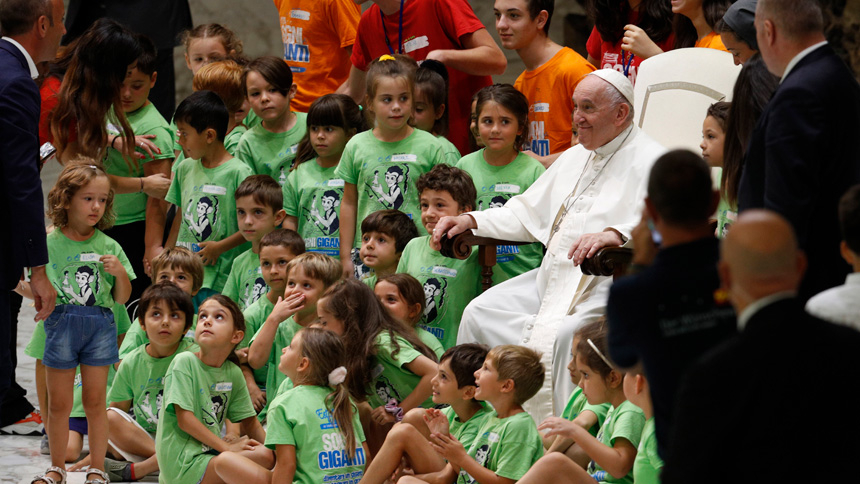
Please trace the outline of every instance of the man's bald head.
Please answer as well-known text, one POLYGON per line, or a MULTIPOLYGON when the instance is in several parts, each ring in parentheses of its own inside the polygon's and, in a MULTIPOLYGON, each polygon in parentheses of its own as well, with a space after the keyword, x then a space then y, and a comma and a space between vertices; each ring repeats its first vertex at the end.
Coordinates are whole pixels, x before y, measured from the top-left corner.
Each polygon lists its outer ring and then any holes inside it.
POLYGON ((806 266, 804 255, 799 249, 792 227, 786 220, 776 213, 765 210, 749 210, 742 213, 732 226, 722 243, 721 250, 720 273, 736 307, 739 312, 750 303, 762 298, 779 292, 796 290, 800 283, 806 266))

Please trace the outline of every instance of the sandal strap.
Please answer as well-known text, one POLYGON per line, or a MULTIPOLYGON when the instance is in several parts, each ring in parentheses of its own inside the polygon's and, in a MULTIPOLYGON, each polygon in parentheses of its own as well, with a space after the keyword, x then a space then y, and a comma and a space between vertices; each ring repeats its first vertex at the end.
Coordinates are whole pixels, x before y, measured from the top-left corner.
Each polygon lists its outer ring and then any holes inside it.
POLYGON ((92 479, 87 479, 84 484, 110 484, 110 479, 106 472, 96 468, 89 468, 86 472, 86 477, 92 474, 97 474, 100 478, 92 479))
POLYGON ((46 474, 49 472, 54 472, 59 474, 63 477, 61 482, 65 482, 67 477, 67 472, 64 468, 56 466, 51 466, 53 467, 48 468, 46 472, 46 474))
POLYGON ((35 476, 32 480, 30 484, 35 484, 40 482, 44 482, 46 484, 57 484, 55 480, 52 478, 44 474, 43 474, 35 476))
POLYGON ((61 477, 59 484, 64 484, 66 480, 67 475, 66 470, 60 467, 56 466, 52 466, 46 470, 44 474, 38 475, 31 481, 31 484, 34 484, 41 481, 47 484, 58 484, 54 478, 47 476, 48 473, 53 472, 59 474, 61 477))

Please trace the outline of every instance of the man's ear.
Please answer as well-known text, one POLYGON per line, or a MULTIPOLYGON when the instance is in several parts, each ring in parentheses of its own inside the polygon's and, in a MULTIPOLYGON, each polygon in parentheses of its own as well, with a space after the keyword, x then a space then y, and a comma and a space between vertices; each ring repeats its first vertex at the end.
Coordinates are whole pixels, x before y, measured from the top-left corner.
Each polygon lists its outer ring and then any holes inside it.
POLYGON ((653 203, 648 196, 644 199, 645 205, 645 210, 647 215, 652 221, 656 223, 659 219, 659 215, 653 203))
POLYGON ((847 241, 842 240, 840 244, 840 252, 843 258, 848 264, 853 266, 857 260, 857 256, 851 249, 848 245, 847 241))
POLYGON ((630 107, 625 101, 619 104, 614 124, 619 127, 621 126, 629 120, 630 111, 630 107))

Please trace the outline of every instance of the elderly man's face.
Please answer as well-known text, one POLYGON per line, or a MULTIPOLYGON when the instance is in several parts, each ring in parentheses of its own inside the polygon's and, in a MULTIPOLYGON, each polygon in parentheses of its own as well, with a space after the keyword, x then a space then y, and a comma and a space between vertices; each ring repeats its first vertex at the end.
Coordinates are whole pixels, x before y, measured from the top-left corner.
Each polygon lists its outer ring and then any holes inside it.
POLYGON ((576 87, 573 98, 574 106, 573 120, 576 125, 579 135, 579 143, 589 150, 594 150, 614 139, 621 130, 616 124, 618 106, 613 107, 610 100, 606 94, 606 87, 612 88, 606 81, 592 75, 584 78, 576 87))

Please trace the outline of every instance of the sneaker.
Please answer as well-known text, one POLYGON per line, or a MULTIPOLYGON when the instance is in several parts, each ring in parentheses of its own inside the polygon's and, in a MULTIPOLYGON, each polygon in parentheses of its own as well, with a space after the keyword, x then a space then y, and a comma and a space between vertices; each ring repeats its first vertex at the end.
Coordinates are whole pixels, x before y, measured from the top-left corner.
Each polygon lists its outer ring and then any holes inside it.
POLYGON ((43 426, 41 415, 38 410, 34 410, 24 418, 15 423, 9 425, 0 429, 0 435, 11 435, 34 436, 41 435, 43 426))
POLYGON ((132 481, 131 474, 131 463, 126 461, 119 461, 105 457, 105 470, 111 482, 127 482, 132 481))
POLYGON ((41 440, 40 443, 40 454, 43 455, 50 455, 50 449, 47 435, 43 435, 41 440))

